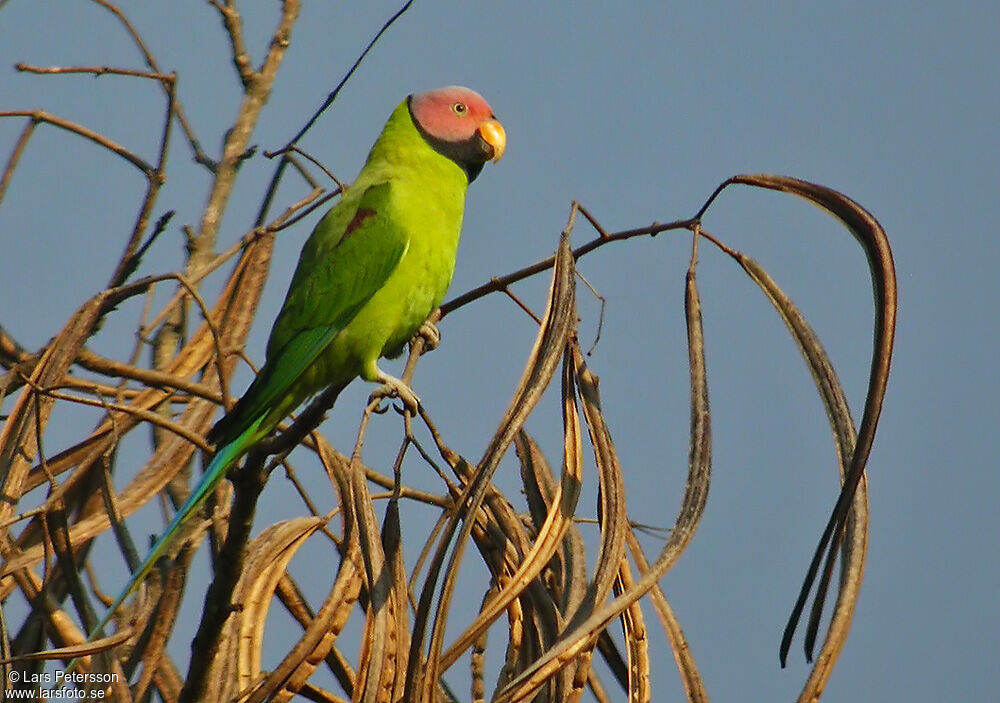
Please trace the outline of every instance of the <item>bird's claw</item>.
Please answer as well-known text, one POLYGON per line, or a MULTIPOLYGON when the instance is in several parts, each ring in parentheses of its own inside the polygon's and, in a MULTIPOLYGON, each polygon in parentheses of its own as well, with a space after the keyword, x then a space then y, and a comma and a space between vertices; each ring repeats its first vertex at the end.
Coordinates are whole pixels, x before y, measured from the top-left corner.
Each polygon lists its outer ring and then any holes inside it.
POLYGON ((407 412, 417 416, 421 402, 419 398, 407 384, 401 380, 387 374, 380 374, 378 381, 383 384, 369 396, 369 404, 376 404, 384 398, 398 398, 403 404, 407 412))
POLYGON ((425 321, 418 330, 415 336, 423 339, 424 341, 422 352, 426 353, 439 347, 441 337, 440 333, 435 324, 429 321, 425 321))

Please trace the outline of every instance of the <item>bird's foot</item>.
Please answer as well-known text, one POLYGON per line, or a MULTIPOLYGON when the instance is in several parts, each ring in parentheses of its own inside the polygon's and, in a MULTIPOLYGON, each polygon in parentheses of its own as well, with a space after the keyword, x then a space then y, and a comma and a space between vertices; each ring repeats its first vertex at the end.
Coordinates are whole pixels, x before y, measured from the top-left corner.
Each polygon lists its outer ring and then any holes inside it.
POLYGON ((418 330, 414 338, 422 338, 424 342, 422 353, 426 353, 432 351, 438 347, 440 343, 441 337, 440 333, 435 324, 429 321, 425 321, 418 330))
POLYGON ((376 381, 382 384, 379 388, 374 391, 369 398, 369 403, 374 403, 385 398, 398 398, 403 404, 407 412, 414 416, 418 414, 420 399, 404 381, 379 370, 376 381))

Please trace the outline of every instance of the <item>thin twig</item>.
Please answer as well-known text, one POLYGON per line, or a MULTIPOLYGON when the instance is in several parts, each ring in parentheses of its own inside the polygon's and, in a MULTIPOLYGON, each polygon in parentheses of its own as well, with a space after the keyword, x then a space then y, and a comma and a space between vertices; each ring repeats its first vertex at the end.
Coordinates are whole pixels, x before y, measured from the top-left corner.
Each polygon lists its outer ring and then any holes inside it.
MULTIPOLYGON (((595 298, 597 298, 600 302, 598 325, 594 340, 586 353, 590 357, 600 341, 603 325, 607 300, 604 296, 599 293, 596 289, 578 269, 575 274, 584 284, 595 298)), ((581 207, 581 212, 585 211, 581 207)))
MULTIPOLYGON (((129 20, 119 8, 106 0, 91 0, 112 13, 123 26, 142 55, 146 63, 152 70, 154 74, 163 75, 157 62, 141 37, 129 20)), ((208 158, 202 149, 200 143, 187 119, 180 101, 173 100, 173 111, 191 147, 195 157, 195 161, 214 171, 215 162, 208 158)), ((164 90, 168 87, 164 84, 164 90)))
POLYGON ((138 77, 161 81, 174 81, 176 77, 172 74, 168 74, 140 71, 132 69, 118 68, 106 66, 94 66, 42 67, 19 62, 15 64, 15 69, 20 72, 48 75, 79 74, 83 73, 92 74, 96 77, 104 75, 116 75, 138 77))
MULTIPOLYGON (((152 411, 127 405, 120 405, 67 394, 50 388, 36 388, 36 393, 56 399, 93 407, 97 407, 124 413, 167 430, 187 440, 202 450, 212 452, 212 446, 208 444, 200 434, 192 432, 186 427, 152 411)), ((29 385, 35 385, 28 381, 29 385)))
POLYGON ((228 38, 229 36, 232 52, 232 59, 243 88, 245 92, 250 92, 252 82, 255 78, 255 74, 251 59, 245 43, 241 18, 233 0, 226 0, 225 4, 216 0, 209 0, 209 4, 216 8, 222 19, 228 38))
POLYGON ((43 110, 9 110, 0 112, 0 117, 19 117, 28 118, 35 123, 46 123, 82 137, 123 158, 147 175, 154 170, 150 164, 124 147, 99 133, 76 123, 51 114, 43 110))
POLYGON ((511 291, 509 287, 505 286, 502 291, 506 295, 523 311, 534 320, 537 325, 541 325, 542 321, 522 300, 511 291))
POLYGON ((38 123, 36 120, 32 120, 25 124, 20 134, 0 180, 0 203, 2 203, 7 187, 28 142, 32 134, 38 123))
MULTIPOLYGON (((460 308, 484 296, 500 291, 514 283, 550 269, 554 264, 555 258, 551 256, 507 275, 492 278, 486 283, 447 301, 440 308, 442 318, 460 308)), ((699 222, 699 217, 679 220, 663 224, 655 224, 645 227, 626 230, 600 236, 572 250, 573 259, 578 259, 607 244, 642 236, 655 236, 662 232, 681 229, 690 229, 699 222)))
MULTIPOLYGON (((341 193, 347 189, 347 185, 339 179, 324 165, 317 159, 294 144, 289 149, 290 152, 301 155, 321 170, 331 180, 336 183, 341 193)), ((271 158, 277 154, 265 151, 264 155, 271 158)), ((315 183, 310 182, 310 185, 316 186, 315 183)))
MULTIPOLYGON (((314 124, 319 117, 335 100, 346 83, 353 75, 370 51, 381 37, 412 5, 413 0, 407 0, 403 7, 385 22, 358 57, 354 63, 317 111, 285 146, 271 154, 271 156, 282 155, 298 142, 314 124)), ((270 182, 256 220, 257 227, 266 219, 272 201, 277 191, 288 161, 282 158, 279 162, 270 182)))

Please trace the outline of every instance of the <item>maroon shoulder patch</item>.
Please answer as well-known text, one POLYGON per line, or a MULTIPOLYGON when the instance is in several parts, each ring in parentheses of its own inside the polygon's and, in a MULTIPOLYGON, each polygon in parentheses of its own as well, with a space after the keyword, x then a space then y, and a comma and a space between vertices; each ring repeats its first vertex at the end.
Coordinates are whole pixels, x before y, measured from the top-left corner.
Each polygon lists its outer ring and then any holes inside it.
POLYGON ((368 208, 359 208, 351 221, 346 228, 342 240, 346 240, 352 233, 360 227, 365 220, 377 214, 376 211, 368 208))

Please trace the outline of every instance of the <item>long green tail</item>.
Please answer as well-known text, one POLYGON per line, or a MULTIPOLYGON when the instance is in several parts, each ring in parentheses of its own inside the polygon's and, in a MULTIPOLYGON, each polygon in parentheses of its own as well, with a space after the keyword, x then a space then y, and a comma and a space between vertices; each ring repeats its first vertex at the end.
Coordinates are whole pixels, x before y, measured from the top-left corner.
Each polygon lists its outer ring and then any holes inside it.
POLYGON ((165 530, 155 543, 140 566, 132 575, 124 588, 111 605, 102 619, 88 636, 88 642, 99 636, 105 626, 109 623, 115 612, 145 578, 173 541, 180 529, 201 506, 232 465, 236 463, 260 438, 260 425, 266 416, 266 412, 255 421, 234 439, 219 449, 207 468, 201 480, 187 500, 176 513, 165 530))

